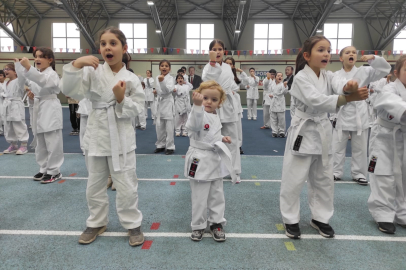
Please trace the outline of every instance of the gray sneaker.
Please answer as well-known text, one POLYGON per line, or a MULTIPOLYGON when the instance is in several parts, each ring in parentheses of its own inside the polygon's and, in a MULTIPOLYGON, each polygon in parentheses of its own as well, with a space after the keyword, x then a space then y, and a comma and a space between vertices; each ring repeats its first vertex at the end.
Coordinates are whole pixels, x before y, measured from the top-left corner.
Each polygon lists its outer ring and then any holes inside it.
POLYGON ((144 243, 144 236, 142 232, 141 231, 141 226, 138 227, 133 229, 129 229, 128 231, 129 239, 129 245, 132 246, 136 246, 140 245, 144 243))
POLYGON ((102 226, 104 227, 93 228, 87 227, 86 229, 81 235, 79 239, 79 243, 82 244, 89 244, 93 242, 96 238, 97 236, 101 234, 106 230, 106 226, 102 226))

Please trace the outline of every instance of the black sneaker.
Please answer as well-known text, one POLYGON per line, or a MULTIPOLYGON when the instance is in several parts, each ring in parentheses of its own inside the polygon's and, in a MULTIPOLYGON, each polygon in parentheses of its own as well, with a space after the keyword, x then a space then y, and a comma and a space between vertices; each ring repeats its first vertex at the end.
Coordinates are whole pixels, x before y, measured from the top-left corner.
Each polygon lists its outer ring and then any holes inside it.
POLYGON ((35 174, 33 178, 35 181, 41 181, 43 179, 44 175, 45 174, 39 172, 38 174, 37 172, 36 176, 35 174))
POLYGON ((406 224, 402 224, 398 223, 396 224, 402 227, 402 228, 406 228, 406 224))
POLYGON ((244 154, 244 152, 240 146, 240 154, 244 154))
POLYGON ((205 230, 206 229, 201 229, 203 230, 194 230, 191 235, 191 237, 190 235, 191 240, 195 241, 199 241, 202 240, 205 230))
POLYGON ((341 179, 341 178, 334 176, 334 181, 340 181, 341 179))
POLYGON ((166 151, 165 150, 165 148, 156 148, 154 151, 154 153, 158 153, 166 151))
POLYGON ((319 231, 320 235, 327 238, 331 238, 335 236, 335 233, 332 227, 328 224, 323 223, 312 219, 310 225, 314 228, 319 231))
POLYGON ((275 138, 278 136, 276 133, 272 133, 272 137, 275 138))
POLYGON ((396 230, 396 228, 394 224, 389 222, 377 222, 378 226, 378 229, 383 232, 389 234, 394 234, 396 230))
POLYGON ((165 153, 165 155, 172 155, 174 152, 174 150, 168 149, 167 149, 165 153))
POLYGON ((368 185, 368 181, 364 178, 360 178, 356 179, 352 179, 360 185, 363 185, 364 186, 368 185))
POLYGON ((301 234, 300 230, 299 225, 298 223, 294 224, 284 224, 285 230, 285 235, 292 239, 299 239, 301 238, 301 234))
POLYGON ((210 226, 210 233, 211 233, 214 240, 218 242, 222 242, 226 240, 225 232, 224 231, 221 224, 214 224, 210 226))
POLYGON ((284 133, 280 133, 282 134, 279 134, 280 139, 281 138, 285 138, 285 134, 284 133))
POLYGON ((61 179, 63 174, 59 173, 56 175, 45 174, 45 175, 42 180, 41 183, 41 184, 45 184, 52 183, 61 179))

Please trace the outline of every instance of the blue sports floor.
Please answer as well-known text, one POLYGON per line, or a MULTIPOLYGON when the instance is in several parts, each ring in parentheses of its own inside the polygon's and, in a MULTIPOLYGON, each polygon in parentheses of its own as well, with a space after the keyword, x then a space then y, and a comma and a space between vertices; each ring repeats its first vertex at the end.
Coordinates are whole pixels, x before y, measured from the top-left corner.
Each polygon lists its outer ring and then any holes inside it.
MULTIPOLYGON (((228 181, 224 181, 227 226, 225 226, 227 242, 217 243, 208 234, 200 243, 189 240, 191 212, 189 183, 183 175, 184 156, 188 145, 188 138, 176 138, 176 153, 171 156, 152 154, 156 137, 154 129, 149 122, 146 131, 137 131, 137 173, 139 180, 139 207, 144 217, 142 227, 146 240, 145 245, 138 247, 129 247, 126 232, 119 223, 115 208, 115 192, 109 189, 110 205, 110 221, 106 232, 92 244, 84 246, 77 243, 78 237, 85 228, 85 221, 88 215, 85 192, 87 175, 84 159, 78 147, 78 137, 67 135, 71 130, 67 116, 69 111, 64 108, 65 124, 64 133, 65 161, 62 167, 63 180, 45 186, 31 179, 38 169, 33 152, 22 156, 10 155, 0 155, 0 269, 406 269, 405 249, 406 229, 398 227, 395 235, 387 235, 379 232, 368 211, 367 204, 370 188, 357 185, 351 179, 349 172, 350 157, 346 159, 344 180, 335 184, 335 213, 330 222, 336 232, 336 239, 324 239, 310 225, 310 212, 307 202, 307 191, 303 189, 301 219, 302 239, 294 241, 285 237, 279 207, 279 192, 285 139, 270 138, 270 131, 258 129, 262 124, 262 110, 257 121, 243 120, 244 132, 244 150, 246 154, 242 156, 242 184, 232 186, 228 181)), ((0 137, 0 147, 6 147, 4 137, 0 137)))

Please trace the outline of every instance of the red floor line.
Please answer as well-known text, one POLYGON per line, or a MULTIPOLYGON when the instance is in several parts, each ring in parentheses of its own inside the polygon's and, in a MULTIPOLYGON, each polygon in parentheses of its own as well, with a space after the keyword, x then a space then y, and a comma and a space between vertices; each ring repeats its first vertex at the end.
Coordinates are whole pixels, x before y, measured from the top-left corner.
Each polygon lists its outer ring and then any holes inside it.
POLYGON ((141 249, 144 249, 149 250, 153 242, 152 240, 147 240, 149 241, 144 241, 144 243, 141 249))
POLYGON ((153 223, 150 228, 150 230, 158 230, 160 226, 160 223, 153 223))

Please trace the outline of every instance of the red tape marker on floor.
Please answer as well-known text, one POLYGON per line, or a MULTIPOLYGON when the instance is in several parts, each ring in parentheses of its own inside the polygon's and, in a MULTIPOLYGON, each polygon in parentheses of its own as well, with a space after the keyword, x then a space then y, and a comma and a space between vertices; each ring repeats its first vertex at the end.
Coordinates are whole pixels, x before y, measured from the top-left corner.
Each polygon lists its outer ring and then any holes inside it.
POLYGON ((58 182, 60 184, 65 182, 65 180, 62 180, 58 182))
POLYGON ((68 176, 72 177, 78 175, 76 174, 78 173, 73 173, 68 176))
POLYGON ((149 250, 153 242, 154 241, 148 240, 150 241, 144 241, 144 243, 141 249, 144 249, 149 250))
POLYGON ((173 178, 179 178, 179 175, 174 175, 173 178))
POLYGON ((150 228, 150 230, 158 230, 160 226, 160 223, 153 223, 150 228))
POLYGON ((182 156, 182 158, 185 158, 185 156, 182 156))
POLYGON ((176 182, 170 182, 170 185, 176 185, 176 182))

